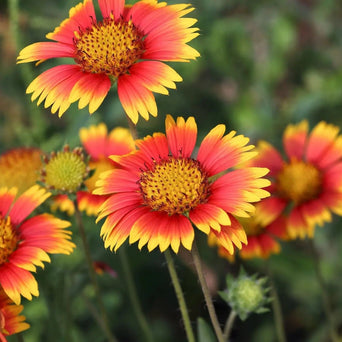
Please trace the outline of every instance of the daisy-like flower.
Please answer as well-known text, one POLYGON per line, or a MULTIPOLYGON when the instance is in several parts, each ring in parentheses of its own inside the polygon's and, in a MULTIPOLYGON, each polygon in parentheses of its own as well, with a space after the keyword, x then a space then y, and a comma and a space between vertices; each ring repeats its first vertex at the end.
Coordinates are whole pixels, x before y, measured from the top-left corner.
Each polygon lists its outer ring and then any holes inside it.
MULTIPOLYGON (((81 128, 79 134, 82 145, 90 158, 88 164, 89 168, 94 171, 91 177, 85 180, 84 184, 88 190, 83 190, 77 191, 77 202, 79 210, 85 211, 88 216, 97 215, 100 205, 109 197, 91 194, 95 187, 95 182, 99 179, 99 175, 103 172, 114 168, 114 162, 108 158, 111 155, 123 155, 135 150, 135 145, 134 140, 128 129, 120 127, 115 128, 108 133, 107 127, 103 122, 97 125, 93 125, 88 128, 81 128)), ((71 216, 74 212, 75 208, 73 202, 69 199, 67 195, 59 195, 54 198, 53 210, 59 209, 66 212, 71 216)))
POLYGON ((0 155, 0 187, 18 187, 18 195, 22 193, 37 182, 39 178, 39 172, 42 166, 42 160, 43 152, 37 148, 26 148, 22 147, 9 150, 0 155))
POLYGON ((0 341, 5 342, 7 341, 6 337, 23 331, 28 329, 31 326, 25 322, 25 317, 19 314, 23 311, 23 305, 15 305, 4 292, 0 286, 0 341))
POLYGON ((65 230, 71 223, 59 219, 49 214, 41 214, 28 218, 32 211, 36 208, 48 198, 50 194, 36 185, 30 188, 22 194, 16 200, 17 188, 0 188, 0 285, 6 294, 15 304, 19 304, 21 299, 21 295, 30 300, 35 296, 39 295, 37 282, 31 273, 36 271, 36 266, 44 267, 43 262, 51 262, 47 253, 70 254, 75 246, 70 240, 71 231, 65 230))
POLYGON ((191 250, 194 237, 193 224, 200 230, 207 234, 212 230, 217 231, 221 243, 229 250, 234 244, 241 249, 241 242, 246 242, 245 232, 233 215, 248 217, 255 207, 250 202, 256 202, 269 194, 261 188, 269 185, 269 181, 262 178, 268 171, 264 168, 250 167, 232 170, 235 166, 255 156, 256 152, 252 152, 253 146, 247 144, 249 139, 241 135, 236 136, 234 131, 224 136, 225 125, 218 125, 205 137, 200 146, 196 158, 192 157, 197 137, 197 126, 193 117, 188 118, 186 122, 181 116, 175 121, 169 114, 166 119, 166 134, 156 133, 136 142, 138 149, 127 155, 110 157, 116 164, 116 168, 101 174, 94 193, 100 195, 110 195, 101 207, 97 221, 107 217, 100 231, 106 247, 116 251, 129 236, 129 243, 139 242, 137 246, 141 249, 146 243, 149 251, 158 246, 163 253, 169 246, 177 253, 181 243, 186 249, 191 250))
MULTIPOLYGON (((261 224, 259 220, 258 207, 261 202, 256 204, 256 212, 251 218, 239 218, 239 221, 246 231, 247 239, 247 244, 242 246, 241 251, 240 249, 239 254, 244 259, 260 258, 267 259, 270 255, 279 253, 281 249, 278 239, 284 240, 287 239, 286 220, 284 216, 279 216, 276 220, 265 225, 261 224)), ((234 261, 234 256, 229 251, 219 244, 219 242, 215 235, 215 231, 213 231, 209 234, 208 239, 209 245, 218 245, 218 251, 219 255, 227 259, 231 262, 234 261)))
POLYGON ((142 0, 132 5, 125 5, 125 0, 98 0, 103 20, 97 20, 92 0, 85 0, 70 10, 69 18, 63 21, 60 26, 46 36, 55 42, 40 42, 28 46, 21 51, 18 57, 18 63, 37 61, 41 62, 51 58, 68 57, 73 59, 76 64, 66 64, 54 67, 41 74, 28 86, 27 93, 32 93, 32 100, 38 99, 38 105, 45 100, 45 107, 52 105, 51 112, 55 113, 58 109, 60 117, 72 103, 79 100, 79 109, 89 105, 89 110, 92 114, 100 105, 110 89, 112 83, 117 82, 118 95, 124 109, 134 124, 138 121, 139 114, 148 121, 149 115, 157 116, 157 109, 153 92, 168 94, 167 88, 175 88, 175 83, 183 80, 171 67, 162 62, 167 61, 186 62, 199 56, 198 52, 186 44, 198 35, 198 29, 192 27, 198 20, 182 17, 194 9, 188 4, 169 5, 165 2, 158 3, 157 0, 142 0))
POLYGON ((309 134, 307 121, 303 121, 298 124, 287 126, 283 136, 283 143, 286 155, 284 159, 278 151, 268 143, 263 141, 258 144, 259 155, 251 162, 252 166, 267 167, 270 171, 269 176, 272 182, 269 189, 271 196, 260 203, 260 214, 263 220, 272 220, 284 213, 288 214, 287 225, 288 234, 290 238, 313 237, 315 224, 321 226, 326 222, 331 221, 331 212, 342 215, 342 137, 337 126, 323 122, 318 123, 309 134))

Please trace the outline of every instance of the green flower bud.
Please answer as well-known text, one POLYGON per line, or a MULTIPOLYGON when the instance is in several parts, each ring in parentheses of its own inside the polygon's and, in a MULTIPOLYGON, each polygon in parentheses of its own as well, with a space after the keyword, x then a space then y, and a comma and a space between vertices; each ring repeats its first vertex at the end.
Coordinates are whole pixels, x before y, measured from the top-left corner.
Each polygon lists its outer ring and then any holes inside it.
POLYGON ((269 310, 264 306, 269 303, 270 299, 268 296, 269 288, 264 287, 268 278, 261 278, 257 279, 257 275, 249 276, 242 270, 236 279, 228 275, 226 280, 227 282, 227 290, 219 292, 220 296, 226 301, 237 314, 241 320, 245 320, 251 313, 262 313, 269 310))

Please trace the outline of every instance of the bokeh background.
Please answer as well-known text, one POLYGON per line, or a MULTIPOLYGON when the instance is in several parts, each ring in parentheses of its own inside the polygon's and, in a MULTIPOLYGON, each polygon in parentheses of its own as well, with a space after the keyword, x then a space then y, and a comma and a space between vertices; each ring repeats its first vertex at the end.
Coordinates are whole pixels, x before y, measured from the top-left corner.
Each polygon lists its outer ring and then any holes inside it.
MULTIPOLYGON (((164 119, 166 114, 196 117, 200 139, 216 124, 225 123, 227 128, 250 137, 252 144, 262 138, 281 148, 281 137, 286 125, 307 119, 311 127, 323 120, 341 127, 342 120, 342 2, 338 0, 262 0, 258 1, 238 0, 192 0, 195 11, 188 16, 197 17, 201 35, 191 43, 202 55, 196 62, 171 64, 184 78, 168 96, 156 96, 159 115, 146 122, 140 117, 137 129, 140 137, 164 130, 164 119)), ((80 127, 104 121, 110 129, 116 126, 128 127, 123 111, 115 91, 110 94, 96 113, 90 116, 87 109, 79 110, 74 103, 61 119, 42 106, 37 107, 25 93, 26 86, 41 72, 63 60, 52 60, 39 65, 16 65, 16 57, 20 49, 33 42, 45 40, 45 34, 52 31, 67 15, 70 8, 79 2, 74 0, 0 0, 0 154, 14 147, 37 146, 48 152, 60 149, 66 143, 73 147, 79 145, 78 131, 80 127)), ((282 307, 288 341, 324 342, 329 340, 321 293, 314 270, 314 263, 307 239, 282 243, 282 252, 268 260, 236 261, 235 265, 218 257, 215 249, 207 246, 206 237, 199 233, 197 237, 213 293, 224 288, 225 275, 229 272, 236 275, 242 263, 248 273, 264 274, 271 269, 282 307)), ((32 327, 22 335, 26 342, 49 341, 105 341, 91 315, 92 293, 77 231, 73 226, 73 239, 78 247, 72 256, 53 256, 53 263, 37 273, 41 296, 30 302, 24 300, 24 313, 32 327)), ((158 250, 148 254, 146 247, 140 252, 135 244, 124 248, 130 260, 132 272, 143 308, 156 340, 161 342, 186 341, 180 314, 163 255, 158 250)), ((130 305, 119 251, 116 255, 105 250, 99 235, 100 225, 96 225, 93 218, 85 218, 87 231, 94 259, 105 261, 117 272, 116 279, 107 274, 98 277, 113 331, 124 342, 143 341, 142 334, 130 305)), ((314 243, 331 300, 337 325, 342 329, 342 220, 335 216, 332 223, 316 229, 314 243)), ((181 253, 176 261, 194 327, 199 316, 209 321, 201 291, 187 253, 181 253)), ((237 320, 230 341, 247 342, 276 341, 273 316, 271 311, 261 315, 253 315, 243 322, 237 320)), ((216 308, 223 325, 230 309, 219 297, 214 295, 216 308)), ((15 336, 8 341, 17 341, 15 336)))

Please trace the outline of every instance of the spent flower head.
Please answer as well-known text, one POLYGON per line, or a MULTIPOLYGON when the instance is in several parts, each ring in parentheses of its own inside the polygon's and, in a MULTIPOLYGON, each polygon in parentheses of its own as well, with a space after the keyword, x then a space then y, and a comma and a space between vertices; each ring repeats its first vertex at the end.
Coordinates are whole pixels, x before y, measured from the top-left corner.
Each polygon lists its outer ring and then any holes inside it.
POLYGON ((245 320, 251 313, 263 313, 269 310, 265 307, 271 300, 268 294, 269 290, 266 286, 267 278, 257 278, 256 274, 251 276, 247 275, 245 271, 242 268, 237 278, 230 275, 226 276, 227 289, 223 291, 219 292, 220 295, 237 314, 241 320, 245 320))
POLYGON ((90 170, 87 164, 82 148, 76 148, 71 151, 67 144, 62 151, 54 152, 44 158, 44 165, 41 173, 42 175, 42 183, 50 190, 54 190, 58 193, 76 193, 81 187, 86 179, 88 178, 90 170))

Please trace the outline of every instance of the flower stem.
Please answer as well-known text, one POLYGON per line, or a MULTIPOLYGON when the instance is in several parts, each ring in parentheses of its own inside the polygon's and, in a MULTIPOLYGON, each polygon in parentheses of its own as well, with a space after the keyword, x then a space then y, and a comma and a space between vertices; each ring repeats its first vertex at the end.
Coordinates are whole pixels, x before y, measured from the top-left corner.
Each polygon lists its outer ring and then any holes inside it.
POLYGON ((316 250, 312 239, 309 239, 309 245, 310 249, 313 259, 316 277, 321 290, 323 306, 328 323, 330 337, 332 342, 339 342, 339 338, 335 323, 334 316, 333 312, 330 298, 327 292, 326 286, 321 270, 318 252, 316 250))
POLYGON ((270 283, 271 291, 272 303, 271 301, 272 307, 273 315, 275 323, 275 327, 277 336, 279 342, 286 342, 286 336, 284 327, 284 323, 281 305, 278 293, 275 285, 274 280, 273 274, 268 263, 267 262, 266 266, 266 268, 270 283))
POLYGON ((210 318, 216 335, 219 342, 224 342, 224 338, 215 310, 209 290, 205 279, 199 254, 195 241, 194 241, 191 253, 193 258, 194 263, 197 273, 202 290, 206 303, 210 318))
POLYGON ((234 324, 235 318, 237 317, 237 313, 233 310, 231 310, 231 311, 226 322, 224 329, 223 338, 224 336, 224 341, 228 341, 234 324))
POLYGON ((109 325, 109 321, 105 309, 100 292, 95 272, 93 265, 93 262, 91 257, 89 245, 86 236, 85 229, 83 223, 82 216, 78 208, 76 200, 74 201, 75 209, 75 213, 77 224, 82 241, 83 247, 85 254, 85 258, 87 263, 90 279, 93 286, 95 292, 95 296, 100 310, 102 321, 101 319, 102 324, 100 326, 107 337, 108 341, 113 342, 117 342, 117 340, 111 331, 109 325))
POLYGON ((128 258, 126 252, 124 245, 118 253, 123 269, 124 276, 127 287, 129 297, 135 314, 141 329, 145 336, 145 340, 149 342, 153 342, 154 340, 150 329, 146 319, 143 313, 135 285, 128 258))
POLYGON ((164 252, 164 253, 167 263, 168 268, 173 285, 177 298, 181 312, 186 333, 188 341, 189 342, 195 342, 195 339, 190 320, 188 311, 184 297, 184 295, 180 285, 179 279, 177 274, 176 271, 173 259, 168 249, 164 252))

